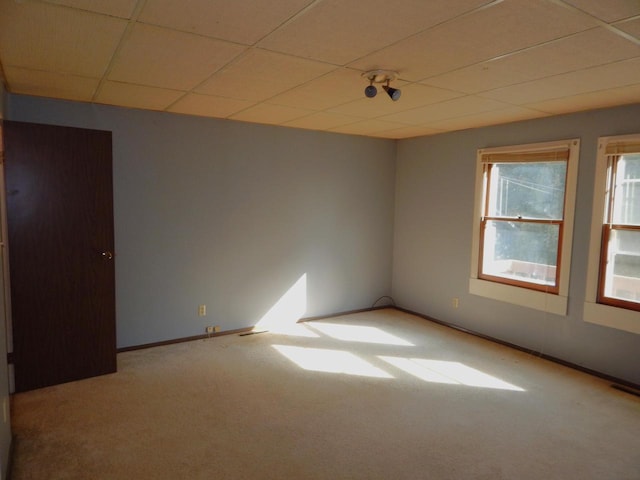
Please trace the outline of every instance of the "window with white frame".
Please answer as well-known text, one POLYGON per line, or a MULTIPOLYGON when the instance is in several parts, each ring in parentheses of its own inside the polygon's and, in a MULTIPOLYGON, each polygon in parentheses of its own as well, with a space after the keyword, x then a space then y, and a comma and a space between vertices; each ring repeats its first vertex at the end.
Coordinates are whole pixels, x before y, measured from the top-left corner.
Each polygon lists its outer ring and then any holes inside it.
POLYGON ((586 298, 584 314, 585 320, 640 333, 640 135, 604 137, 599 139, 594 190, 594 199, 586 298))
POLYGON ((476 183, 476 199, 470 292, 555 313, 566 314, 566 305, 578 159, 579 141, 573 140, 494 148, 479 150, 476 183))

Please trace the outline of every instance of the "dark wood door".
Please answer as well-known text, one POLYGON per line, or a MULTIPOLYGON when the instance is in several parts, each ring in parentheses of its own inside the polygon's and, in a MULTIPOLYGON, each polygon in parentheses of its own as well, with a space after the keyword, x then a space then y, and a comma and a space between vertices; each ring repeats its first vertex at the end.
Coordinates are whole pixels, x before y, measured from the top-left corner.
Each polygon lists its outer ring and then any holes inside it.
POLYGON ((4 121, 3 125, 11 297, 13 336, 13 358, 16 391, 24 391, 116 371, 114 247, 113 222, 111 132, 4 121))

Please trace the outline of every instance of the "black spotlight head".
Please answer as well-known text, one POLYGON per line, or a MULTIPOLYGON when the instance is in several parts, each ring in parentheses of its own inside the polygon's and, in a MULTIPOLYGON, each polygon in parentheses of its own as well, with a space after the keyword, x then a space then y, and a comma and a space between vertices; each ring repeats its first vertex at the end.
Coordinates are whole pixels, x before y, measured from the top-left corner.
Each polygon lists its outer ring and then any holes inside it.
POLYGON ((384 89, 393 101, 398 101, 401 95, 401 90, 393 88, 387 85, 382 86, 384 89))
POLYGON ((364 92, 366 97, 371 98, 375 97, 377 93, 377 90, 375 86, 371 85, 370 85, 366 87, 364 92))

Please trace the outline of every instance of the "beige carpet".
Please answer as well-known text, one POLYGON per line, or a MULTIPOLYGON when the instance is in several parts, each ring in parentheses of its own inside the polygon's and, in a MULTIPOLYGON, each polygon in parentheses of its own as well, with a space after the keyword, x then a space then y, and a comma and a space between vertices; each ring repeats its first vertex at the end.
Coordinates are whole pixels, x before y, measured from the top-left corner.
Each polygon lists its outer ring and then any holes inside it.
POLYGON ((12 421, 16 439, 12 479, 492 479, 640 479, 640 398, 611 388, 608 383, 564 367, 390 309, 302 324, 290 332, 227 336, 119 354, 119 373, 20 394, 13 396, 12 421))

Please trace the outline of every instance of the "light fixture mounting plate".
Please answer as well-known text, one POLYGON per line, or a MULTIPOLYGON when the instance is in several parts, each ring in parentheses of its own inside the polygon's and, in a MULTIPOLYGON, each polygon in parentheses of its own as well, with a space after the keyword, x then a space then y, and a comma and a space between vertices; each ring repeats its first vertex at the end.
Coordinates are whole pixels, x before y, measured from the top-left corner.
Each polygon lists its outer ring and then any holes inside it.
POLYGON ((397 72, 389 70, 379 69, 375 69, 377 70, 372 70, 362 73, 362 77, 366 78, 368 80, 372 83, 387 83, 395 80, 398 76, 397 72))

